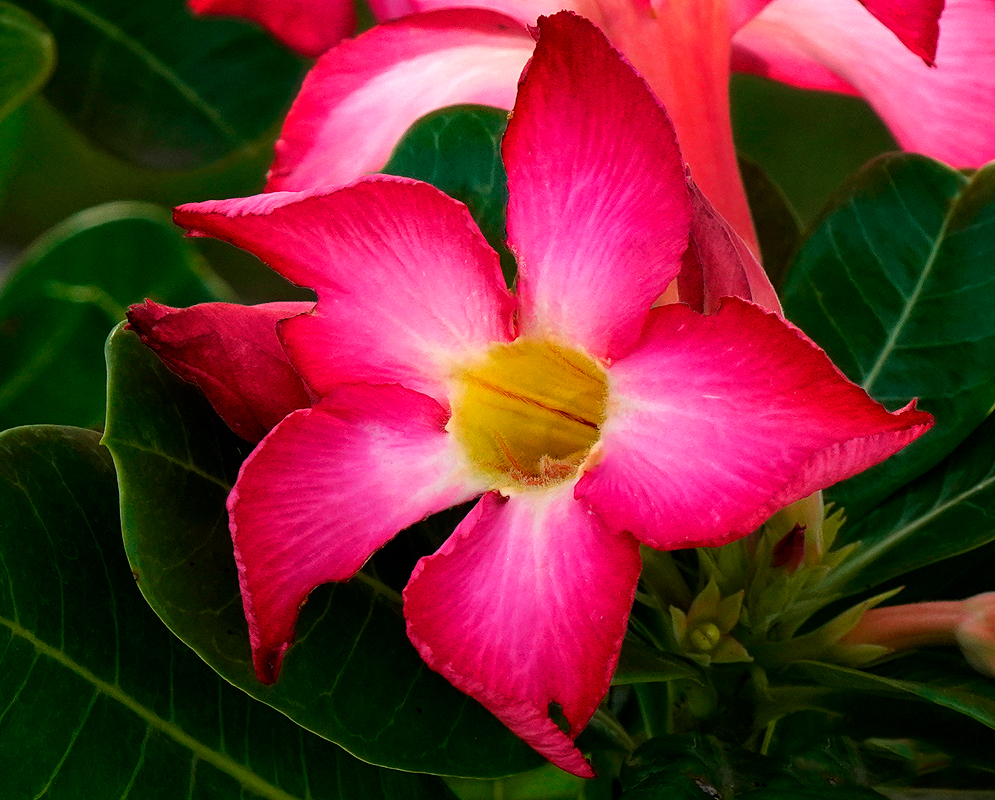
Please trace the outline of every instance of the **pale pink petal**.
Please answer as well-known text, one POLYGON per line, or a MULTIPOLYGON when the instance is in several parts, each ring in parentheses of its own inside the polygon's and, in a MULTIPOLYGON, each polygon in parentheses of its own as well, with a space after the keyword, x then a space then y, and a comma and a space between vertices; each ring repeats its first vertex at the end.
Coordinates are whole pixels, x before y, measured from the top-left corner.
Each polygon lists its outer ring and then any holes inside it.
POLYGON ((878 463, 929 429, 933 418, 911 406, 891 414, 844 377, 817 346, 781 319, 737 298, 729 298, 714 315, 702 316, 679 303, 654 309, 637 349, 609 369, 609 406, 593 467, 577 484, 577 496, 587 500, 612 529, 628 530, 645 543, 663 549, 718 545, 749 532, 779 508, 878 463))
POLYGON ((519 323, 523 333, 562 337, 603 358, 625 352, 636 340, 647 310, 677 274, 687 242, 690 208, 683 164, 670 120, 645 85, 592 24, 567 12, 540 20, 538 45, 524 77, 502 147, 509 180, 508 241, 518 260, 519 323))
POLYGON ((268 190, 303 190, 347 184, 364 173, 382 169, 398 140, 416 119, 433 110, 453 104, 475 103, 511 109, 519 76, 532 51, 534 41, 522 24, 500 14, 483 10, 448 10, 419 15, 379 26, 325 54, 308 74, 287 118, 276 146, 276 157, 269 174, 268 190))
POLYGON ((573 500, 570 483, 557 490, 523 493, 508 499, 494 493, 486 494, 437 553, 418 562, 403 596, 409 636, 426 662, 458 688, 477 699, 515 733, 560 768, 581 776, 591 777, 593 772, 572 742, 590 718, 607 691, 616 664, 640 569, 638 543, 627 534, 609 534, 583 503, 573 500), (570 727, 564 734, 548 715, 551 704, 558 706, 570 727))
POLYGON ((903 149, 921 152, 960 167, 977 167, 995 158, 995 127, 992 123, 992 110, 995 106, 995 2, 991 0, 948 0, 940 22, 940 37, 933 69, 903 46, 892 33, 852 0, 776 0, 735 36, 736 67, 807 88, 853 91, 862 95, 886 123, 903 149))
POLYGON ((397 386, 357 385, 344 386, 312 408, 292 413, 267 436, 245 462, 228 502, 235 552, 257 676, 267 684, 275 680, 283 654, 291 642, 300 605, 317 585, 351 578, 367 559, 398 532, 431 514, 479 495, 486 488, 473 477, 459 449, 444 430, 449 415, 436 401, 397 386))
POLYGON ((319 302, 314 312, 283 323, 280 333, 296 368, 318 396, 342 382, 399 383, 444 401, 446 394, 443 384, 453 360, 512 337, 514 301, 504 285, 497 256, 486 243, 464 206, 428 185, 406 179, 377 176, 329 194, 271 193, 248 198, 186 205, 176 209, 175 220, 195 235, 212 235, 247 249, 294 283, 316 290, 319 302))
POLYGON ((196 13, 208 15, 239 17, 256 22, 272 34, 277 40, 306 57, 316 57, 355 31, 356 23, 353 2, 349 0, 188 0, 189 7, 196 13))
POLYGON ((778 298, 764 270, 749 247, 717 212, 696 186, 691 183, 692 216, 689 247, 684 253, 682 269, 677 279, 680 300, 700 312, 711 313, 716 310, 722 297, 735 296, 748 300, 783 316, 778 298))
POLYGON ((144 305, 134 305, 128 311, 129 326, 176 375, 198 386, 221 417, 239 436, 256 443, 282 419, 293 411, 310 406, 310 397, 302 380, 291 364, 277 336, 277 322, 308 311, 314 303, 282 302, 251 306, 222 303, 211 303, 176 309, 147 300, 144 305))

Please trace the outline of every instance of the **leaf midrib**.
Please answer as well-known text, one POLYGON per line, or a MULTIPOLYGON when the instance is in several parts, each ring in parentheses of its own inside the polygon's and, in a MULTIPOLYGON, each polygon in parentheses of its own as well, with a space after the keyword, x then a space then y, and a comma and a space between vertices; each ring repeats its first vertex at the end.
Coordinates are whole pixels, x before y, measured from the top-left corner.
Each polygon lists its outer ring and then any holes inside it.
POLYGON ((880 375, 897 342, 917 305, 935 265, 946 236, 947 229, 956 207, 956 200, 950 204, 939 229, 928 257, 911 295, 905 302, 898 320, 892 329, 875 362, 860 385, 869 395, 874 384, 880 375))
POLYGON ((958 505, 995 484, 995 475, 990 475, 969 489, 954 496, 948 500, 935 506, 926 513, 898 529, 878 542, 867 547, 859 549, 842 565, 834 571, 832 580, 823 582, 819 587, 821 591, 829 585, 834 586, 843 585, 855 575, 859 575, 864 568, 908 537, 958 505))
POLYGON ((109 39, 118 43, 147 66, 149 70, 160 77, 194 108, 198 111, 230 142, 236 145, 245 145, 246 143, 235 128, 226 122, 216 107, 211 104, 191 85, 180 77, 172 68, 153 53, 138 40, 110 21, 95 14, 84 6, 74 0, 43 0, 49 4, 71 14, 94 27, 109 39))
POLYGON ((175 724, 163 719, 150 709, 138 702, 119 687, 102 680, 85 667, 72 659, 64 652, 48 644, 17 623, 0 615, 0 623, 17 636, 31 644, 39 654, 50 658, 90 684, 99 692, 121 704, 153 728, 168 736, 195 756, 234 778, 246 788, 269 800, 302 800, 267 781, 258 775, 225 755, 214 750, 187 733, 175 724))

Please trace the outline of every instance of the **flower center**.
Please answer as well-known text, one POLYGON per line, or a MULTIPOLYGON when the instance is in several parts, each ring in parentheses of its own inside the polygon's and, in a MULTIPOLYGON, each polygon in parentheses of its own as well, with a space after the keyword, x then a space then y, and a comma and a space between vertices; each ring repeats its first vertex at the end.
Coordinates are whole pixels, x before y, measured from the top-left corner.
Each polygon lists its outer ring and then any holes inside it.
POLYGON ((464 447, 471 460, 501 488, 521 488, 552 485, 573 477, 598 439, 606 411, 607 380, 603 369, 586 353, 545 340, 527 339, 492 346, 481 360, 457 370, 451 398, 452 417, 447 429, 464 447))

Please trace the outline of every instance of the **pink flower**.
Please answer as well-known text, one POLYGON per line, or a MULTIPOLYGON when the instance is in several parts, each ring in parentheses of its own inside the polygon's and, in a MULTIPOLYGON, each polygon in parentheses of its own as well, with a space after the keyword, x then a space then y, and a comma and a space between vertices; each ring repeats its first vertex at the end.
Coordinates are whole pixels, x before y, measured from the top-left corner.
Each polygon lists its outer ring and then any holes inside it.
POLYGON ((742 238, 754 245, 752 225, 739 177, 731 126, 728 87, 731 70, 754 73, 798 86, 863 96, 881 116, 904 149, 922 152, 961 167, 978 167, 995 157, 995 2, 991 0, 947 0, 909 0, 905 2, 838 0, 697 0, 690 2, 643 0, 401 0, 385 12, 393 16, 461 5, 481 6, 479 12, 446 10, 412 16, 378 27, 324 55, 309 74, 284 126, 267 189, 300 190, 342 185, 383 166, 399 137, 419 116, 449 104, 472 102, 512 108, 519 73, 532 53, 533 41, 526 28, 539 13, 552 13, 565 5, 595 22, 641 74, 668 109, 696 183, 742 238))
POLYGON ((306 57, 316 57, 355 31, 356 23, 353 3, 349 0, 188 0, 189 10, 202 15, 239 17, 255 22, 271 33, 277 40, 306 57))
POLYGON ((253 252, 290 280, 318 292, 316 308, 279 324, 284 350, 315 400, 277 423, 246 460, 229 499, 231 526, 256 670, 262 681, 274 681, 292 637, 299 608, 317 584, 350 579, 376 550, 407 526, 447 507, 483 496, 439 551, 419 561, 403 594, 409 636, 427 663, 484 705, 551 762, 580 776, 594 774, 572 742, 608 692, 640 571, 639 542, 663 549, 721 544, 748 533, 779 508, 879 461, 927 430, 932 418, 912 406, 890 414, 842 376, 815 345, 781 318, 740 298, 726 298, 705 316, 680 303, 651 307, 680 272, 693 215, 684 167, 668 117, 644 85, 592 25, 570 13, 539 20, 539 43, 522 83, 502 149, 509 177, 508 239, 519 263, 517 293, 507 292, 494 254, 462 206, 424 183, 374 175, 339 190, 265 195, 181 206, 175 218, 193 234, 217 236, 253 252), (568 724, 564 731, 550 717, 555 707, 568 724))

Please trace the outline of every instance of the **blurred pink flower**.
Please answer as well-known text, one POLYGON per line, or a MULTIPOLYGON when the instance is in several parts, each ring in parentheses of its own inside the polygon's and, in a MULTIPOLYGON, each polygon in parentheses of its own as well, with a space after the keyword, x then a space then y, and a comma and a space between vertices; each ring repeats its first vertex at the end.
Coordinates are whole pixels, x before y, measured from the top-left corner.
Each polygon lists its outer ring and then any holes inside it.
MULTIPOLYGON (((533 41, 527 29, 539 13, 551 13, 565 6, 591 19, 639 71, 669 111, 696 183, 742 238, 755 249, 754 233, 737 168, 731 128, 728 86, 731 71, 750 72, 797 86, 862 96, 878 112, 902 147, 964 167, 978 167, 995 157, 995 0, 947 0, 910 0, 906 2, 839 0, 699 0, 690 3, 655 0, 404 0, 389 0, 373 5, 380 18, 404 17, 342 44, 317 62, 292 110, 279 141, 268 190, 303 190, 342 185, 383 166, 398 139, 418 117, 451 103, 482 103, 511 109, 519 73, 532 53, 533 41), (478 12, 451 9, 455 5, 479 6, 478 12)), ((312 6, 326 8, 333 2, 311 0, 312 6)))

